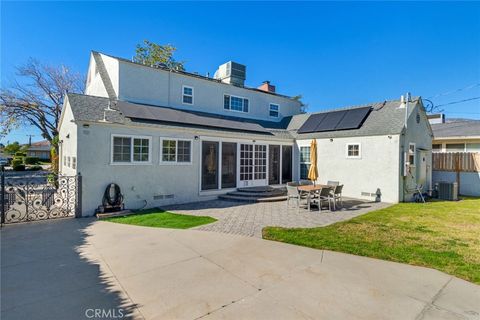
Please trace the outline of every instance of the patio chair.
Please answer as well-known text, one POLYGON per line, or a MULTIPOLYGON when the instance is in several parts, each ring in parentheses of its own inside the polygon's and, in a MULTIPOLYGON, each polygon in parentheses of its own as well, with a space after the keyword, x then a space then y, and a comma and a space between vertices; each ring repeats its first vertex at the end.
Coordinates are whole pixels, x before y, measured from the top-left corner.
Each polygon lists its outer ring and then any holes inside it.
POLYGON ((338 186, 340 184, 339 181, 329 181, 328 180, 327 185, 332 186, 338 186))
POLYGON ((326 187, 327 188, 322 188, 319 193, 318 196, 312 199, 313 202, 318 202, 319 211, 321 211, 322 203, 322 202, 327 201, 328 203, 329 209, 331 212, 331 202, 333 199, 331 192, 332 192, 332 188, 326 187))
POLYGON ((336 203, 339 199, 340 201, 341 207, 343 207, 343 200, 342 193, 343 185, 337 185, 332 192, 331 196, 333 197, 334 207, 335 210, 336 203))
POLYGON ((295 186, 295 187, 300 185, 301 184, 297 181, 290 181, 292 182, 287 182, 287 186, 295 186))
POLYGON ((290 206, 290 202, 293 198, 297 203, 297 211, 300 207, 300 203, 302 199, 303 200, 307 198, 301 194, 297 188, 297 186, 291 186, 287 184, 287 208, 291 207, 290 206))
POLYGON ((310 180, 300 180, 300 185, 313 185, 313 182, 310 180))

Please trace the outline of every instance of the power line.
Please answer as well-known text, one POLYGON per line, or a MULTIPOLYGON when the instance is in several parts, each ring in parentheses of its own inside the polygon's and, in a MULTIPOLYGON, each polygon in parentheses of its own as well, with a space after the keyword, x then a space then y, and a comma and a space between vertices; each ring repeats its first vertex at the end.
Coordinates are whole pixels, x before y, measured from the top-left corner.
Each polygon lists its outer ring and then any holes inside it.
POLYGON ((478 86, 480 86, 480 83, 475 83, 477 84, 474 84, 467 86, 463 88, 457 89, 450 91, 442 93, 432 96, 428 97, 428 99, 436 98, 439 97, 455 93, 468 90, 474 88, 478 86))
POLYGON ((443 104, 437 105, 436 106, 436 107, 440 107, 450 105, 466 102, 474 100, 480 99, 480 97, 472 97, 474 98, 462 99, 464 100, 455 101, 443 104))

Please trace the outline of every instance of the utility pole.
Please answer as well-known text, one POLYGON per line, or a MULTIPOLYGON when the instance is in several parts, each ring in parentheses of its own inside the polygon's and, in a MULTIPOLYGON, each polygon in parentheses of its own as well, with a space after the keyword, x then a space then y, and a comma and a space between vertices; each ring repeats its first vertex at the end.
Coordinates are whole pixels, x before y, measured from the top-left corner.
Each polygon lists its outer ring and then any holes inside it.
POLYGON ((31 134, 26 136, 30 137, 29 138, 29 146, 31 146, 31 140, 33 136, 36 136, 31 134))

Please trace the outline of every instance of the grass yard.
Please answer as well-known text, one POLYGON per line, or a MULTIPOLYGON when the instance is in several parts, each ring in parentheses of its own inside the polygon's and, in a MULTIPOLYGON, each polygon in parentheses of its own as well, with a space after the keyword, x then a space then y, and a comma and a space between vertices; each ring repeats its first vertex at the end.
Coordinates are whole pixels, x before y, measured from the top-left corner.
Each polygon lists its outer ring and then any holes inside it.
POLYGON ((457 202, 435 201, 424 204, 412 203, 402 203, 342 222, 325 227, 313 228, 290 228, 268 227, 263 230, 263 238, 309 247, 331 250, 421 266, 430 267, 475 283, 480 284, 480 198, 467 198, 457 202))
POLYGON ((218 221, 216 219, 206 216, 196 216, 177 214, 154 208, 140 211, 136 214, 122 217, 113 217, 105 219, 105 221, 134 225, 154 227, 181 229, 186 229, 218 221))

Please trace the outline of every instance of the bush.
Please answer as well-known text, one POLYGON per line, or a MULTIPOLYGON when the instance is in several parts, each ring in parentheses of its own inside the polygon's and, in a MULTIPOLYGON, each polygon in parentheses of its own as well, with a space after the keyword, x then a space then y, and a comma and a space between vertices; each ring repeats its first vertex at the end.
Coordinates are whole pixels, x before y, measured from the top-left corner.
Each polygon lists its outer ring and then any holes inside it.
POLYGON ((43 169, 41 166, 37 165, 33 166, 30 167, 26 169, 29 171, 39 171, 43 169))
POLYGON ((13 155, 16 157, 25 157, 26 155, 26 153, 22 152, 17 152, 13 155))
POLYGON ((29 165, 34 165, 39 163, 40 159, 37 157, 30 157, 28 156, 24 158, 24 164, 29 165))
POLYGON ((18 159, 14 159, 12 162, 12 167, 14 171, 23 171, 25 170, 25 166, 22 161, 18 159))

